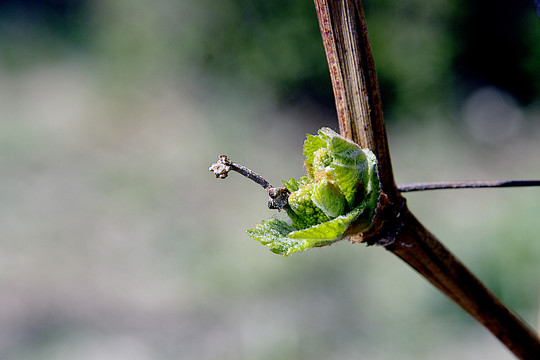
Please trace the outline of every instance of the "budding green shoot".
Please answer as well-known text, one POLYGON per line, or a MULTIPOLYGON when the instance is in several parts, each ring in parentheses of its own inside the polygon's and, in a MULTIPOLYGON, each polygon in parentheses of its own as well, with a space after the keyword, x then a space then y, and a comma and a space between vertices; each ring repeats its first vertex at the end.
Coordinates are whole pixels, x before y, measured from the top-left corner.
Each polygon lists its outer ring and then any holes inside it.
POLYGON ((264 179, 250 170, 229 160, 222 155, 219 162, 210 167, 217 177, 225 178, 230 170, 236 171, 258 183, 268 191, 270 197, 269 204, 270 208, 284 209, 289 217, 288 221, 276 218, 266 220, 248 231, 251 237, 268 247, 272 252, 286 256, 309 248, 329 245, 345 237, 347 230, 354 225, 357 232, 367 231, 370 227, 379 201, 380 186, 378 177, 376 156, 369 150, 362 148, 328 128, 321 128, 316 136, 308 134, 304 144, 303 153, 306 157, 305 164, 307 175, 298 180, 292 179, 283 182, 284 188, 274 188, 264 179))

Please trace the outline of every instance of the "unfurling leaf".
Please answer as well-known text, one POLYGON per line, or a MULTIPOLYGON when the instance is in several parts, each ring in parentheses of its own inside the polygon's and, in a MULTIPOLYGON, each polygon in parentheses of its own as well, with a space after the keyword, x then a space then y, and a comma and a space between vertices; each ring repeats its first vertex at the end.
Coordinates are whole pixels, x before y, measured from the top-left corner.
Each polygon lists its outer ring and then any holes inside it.
POLYGON ((282 183, 291 192, 288 198, 288 203, 283 207, 290 218, 290 223, 280 219, 272 219, 265 221, 248 231, 251 237, 259 241, 273 252, 286 256, 309 248, 328 245, 343 238, 348 228, 355 224, 357 231, 368 230, 378 205, 380 186, 378 177, 376 156, 369 150, 362 148, 328 128, 321 128, 316 136, 308 134, 304 146, 303 153, 306 157, 305 164, 307 175, 299 180, 291 179, 282 183), (358 224, 365 224, 362 228, 358 228, 358 224))

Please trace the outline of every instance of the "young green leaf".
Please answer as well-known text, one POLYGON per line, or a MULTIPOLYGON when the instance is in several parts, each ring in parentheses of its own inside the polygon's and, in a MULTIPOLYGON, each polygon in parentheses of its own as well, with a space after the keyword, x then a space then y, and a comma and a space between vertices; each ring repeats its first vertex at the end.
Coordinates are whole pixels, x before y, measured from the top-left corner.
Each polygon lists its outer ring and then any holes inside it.
POLYGON ((273 252, 286 256, 309 248, 328 245, 343 238, 348 228, 354 223, 358 231, 367 230, 370 226, 378 204, 380 187, 379 183, 376 158, 370 150, 362 148, 328 128, 321 128, 316 136, 308 134, 304 144, 303 153, 306 157, 305 164, 307 175, 298 181, 292 179, 283 182, 290 192, 287 205, 283 206, 290 218, 290 222, 278 219, 272 219, 265 221, 248 231, 251 237, 259 241, 273 252), (358 228, 358 224, 365 224, 362 228, 358 228))

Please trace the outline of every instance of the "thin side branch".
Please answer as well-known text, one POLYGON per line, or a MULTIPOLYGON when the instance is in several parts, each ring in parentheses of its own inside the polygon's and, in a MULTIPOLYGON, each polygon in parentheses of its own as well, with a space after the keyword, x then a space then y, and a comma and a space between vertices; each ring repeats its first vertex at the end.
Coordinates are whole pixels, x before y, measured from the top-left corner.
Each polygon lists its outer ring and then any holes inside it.
POLYGON ((266 180, 263 177, 244 166, 236 163, 228 159, 227 155, 220 155, 217 162, 211 165, 209 169, 211 171, 217 176, 215 177, 223 179, 227 177, 230 171, 235 171, 258 184, 262 186, 266 191, 273 186, 266 180))
POLYGON ((406 184, 399 184, 397 189, 401 192, 410 192, 430 190, 449 189, 459 189, 482 188, 492 188, 515 187, 519 187, 540 186, 540 180, 522 180, 518 181, 457 181, 435 182, 422 182, 406 184))
POLYGON ((263 187, 267 192, 269 196, 268 205, 269 209, 276 209, 280 211, 282 209, 288 204, 288 197, 290 193, 288 189, 283 187, 274 187, 266 180, 261 176, 250 169, 244 166, 229 160, 226 155, 220 155, 217 162, 213 164, 209 167, 209 171, 213 172, 217 178, 225 179, 230 171, 234 171, 253 181, 263 187))

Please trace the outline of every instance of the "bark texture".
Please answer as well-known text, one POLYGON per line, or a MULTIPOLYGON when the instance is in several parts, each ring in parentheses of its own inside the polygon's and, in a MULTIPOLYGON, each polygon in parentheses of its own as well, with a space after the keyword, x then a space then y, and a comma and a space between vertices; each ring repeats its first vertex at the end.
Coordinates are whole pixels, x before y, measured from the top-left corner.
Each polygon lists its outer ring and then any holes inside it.
POLYGON ((374 152, 378 159, 382 193, 381 199, 383 206, 377 215, 373 233, 352 235, 352 240, 381 245, 404 261, 455 302, 490 331, 520 359, 540 359, 540 341, 528 326, 516 316, 503 304, 432 234, 409 212, 394 180, 377 78, 362 7, 360 0, 314 0, 333 87, 341 134, 374 152))

